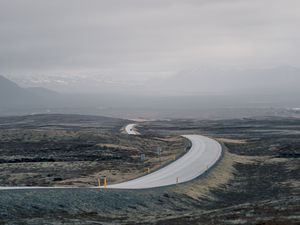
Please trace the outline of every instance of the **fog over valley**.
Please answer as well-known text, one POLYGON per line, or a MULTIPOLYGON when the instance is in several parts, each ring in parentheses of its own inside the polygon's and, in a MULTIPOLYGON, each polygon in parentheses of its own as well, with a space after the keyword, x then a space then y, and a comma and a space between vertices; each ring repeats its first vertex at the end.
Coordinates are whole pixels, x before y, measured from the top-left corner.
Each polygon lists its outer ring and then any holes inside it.
POLYGON ((239 108, 268 109, 272 108, 283 109, 300 107, 298 83, 300 83, 299 44, 300 15, 297 10, 300 6, 299 1, 290 0, 288 4, 282 0, 245 1, 227 0, 149 1, 130 0, 126 1, 99 1, 93 0, 86 4, 79 0, 49 1, 13 1, 1 0, 0 15, 0 56, 1 92, 0 113, 5 115, 44 112, 112 114, 116 116, 134 117, 139 115, 152 117, 201 117, 203 110, 230 110, 239 108))

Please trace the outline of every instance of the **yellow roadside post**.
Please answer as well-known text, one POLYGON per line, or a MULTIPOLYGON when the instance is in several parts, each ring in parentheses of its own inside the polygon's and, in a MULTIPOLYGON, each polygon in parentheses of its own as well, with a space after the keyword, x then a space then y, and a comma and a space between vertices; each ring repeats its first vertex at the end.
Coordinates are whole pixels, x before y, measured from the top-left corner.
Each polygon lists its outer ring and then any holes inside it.
POLYGON ((101 182, 99 177, 98 179, 98 186, 100 189, 101 186, 101 182))
POLYGON ((148 166, 147 171, 148 175, 150 172, 150 168, 148 166))
POLYGON ((107 188, 107 180, 105 176, 104 179, 104 188, 107 188))
POLYGON ((174 154, 173 159, 176 160, 176 155, 175 156, 174 154))

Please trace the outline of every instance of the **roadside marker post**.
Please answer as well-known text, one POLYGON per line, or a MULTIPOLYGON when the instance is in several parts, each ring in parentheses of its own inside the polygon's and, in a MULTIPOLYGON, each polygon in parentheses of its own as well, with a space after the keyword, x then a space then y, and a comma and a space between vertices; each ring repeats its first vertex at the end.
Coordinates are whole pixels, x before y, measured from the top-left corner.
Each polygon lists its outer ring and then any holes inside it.
POLYGON ((175 156, 174 154, 173 159, 176 160, 176 155, 175 156))
POLYGON ((148 166, 147 171, 148 175, 150 172, 150 168, 148 166))
POLYGON ((101 181, 99 177, 98 179, 98 188, 102 187, 101 186, 101 181))
POLYGON ((179 177, 176 177, 176 186, 179 182, 179 177))
POLYGON ((108 178, 104 177, 104 188, 107 188, 107 179, 108 178))

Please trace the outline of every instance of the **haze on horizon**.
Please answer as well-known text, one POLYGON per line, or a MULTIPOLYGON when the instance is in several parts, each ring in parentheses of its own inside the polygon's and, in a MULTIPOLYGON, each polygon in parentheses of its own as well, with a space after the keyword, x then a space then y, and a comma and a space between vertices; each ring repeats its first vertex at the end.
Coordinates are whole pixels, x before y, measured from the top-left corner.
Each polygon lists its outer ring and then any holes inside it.
MULTIPOLYGON (((288 70, 295 74, 284 83, 285 91, 294 88, 300 66, 300 2, 296 0, 189 0, 185 1, 173 0, 112 0, 108 1, 100 0, 81 1, 77 0, 0 0, 0 73, 24 87, 39 86, 62 92, 121 92, 135 90, 140 93, 148 92, 157 94, 170 92, 175 93, 178 87, 185 86, 176 93, 227 93, 236 89, 236 79, 245 80, 240 88, 252 91, 266 79, 261 79, 262 70, 275 79, 275 88, 280 84, 288 70), (191 74, 192 82, 183 84, 186 74, 191 74), (190 84, 199 84, 199 88, 195 87, 190 91, 190 84)), ((266 78, 272 83, 272 79, 266 78)))

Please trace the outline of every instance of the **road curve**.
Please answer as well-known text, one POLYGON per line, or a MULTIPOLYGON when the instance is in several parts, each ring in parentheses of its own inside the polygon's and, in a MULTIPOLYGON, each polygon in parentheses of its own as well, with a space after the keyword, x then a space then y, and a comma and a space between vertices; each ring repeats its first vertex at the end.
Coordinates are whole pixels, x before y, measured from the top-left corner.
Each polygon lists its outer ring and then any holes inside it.
POLYGON ((128 124, 125 128, 126 133, 130 135, 138 135, 139 134, 135 129, 136 124, 128 124))
MULTIPOLYGON (((216 141, 210 138, 204 136, 198 135, 181 135, 188 139, 192 142, 192 146, 190 150, 184 155, 172 163, 154 172, 139 178, 129 181, 117 184, 107 186, 108 188, 117 189, 143 189, 166 186, 172 185, 177 183, 183 183, 192 180, 206 172, 210 168, 218 161, 222 154, 222 148, 220 144, 216 141)), ((39 187, 0 187, 0 190, 19 189, 44 189, 67 188, 78 188, 76 187, 61 187, 63 186, 55 187, 39 187)), ((134 135, 140 134, 134 130, 135 124, 130 124, 125 127, 125 131, 129 134, 134 135)))
POLYGON ((218 161, 222 154, 222 148, 220 144, 216 141, 207 137, 199 135, 184 135, 182 136, 188 139, 192 142, 192 147, 186 154, 167 166, 150 174, 130 181, 108 186, 108 188, 129 189, 142 189, 173 185, 177 183, 183 183, 192 180, 197 177, 204 173, 218 161))

